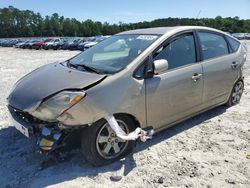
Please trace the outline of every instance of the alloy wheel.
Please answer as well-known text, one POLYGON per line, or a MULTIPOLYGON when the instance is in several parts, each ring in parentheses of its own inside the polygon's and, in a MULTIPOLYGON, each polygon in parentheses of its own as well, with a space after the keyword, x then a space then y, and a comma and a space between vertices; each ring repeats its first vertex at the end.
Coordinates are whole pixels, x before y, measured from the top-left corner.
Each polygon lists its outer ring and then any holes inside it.
POLYGON ((243 93, 244 87, 243 82, 241 81, 239 81, 235 86, 232 93, 232 103, 235 104, 239 103, 240 100, 243 93))
MULTIPOLYGON (((113 130, 108 123, 105 123, 100 129, 97 135, 96 142, 96 147, 99 154, 105 159, 112 159, 118 157, 126 148, 128 144, 128 141, 122 140, 121 138, 117 137, 115 132, 113 130)), ((127 134, 129 131, 128 127, 126 123, 120 120, 117 120, 118 124, 127 134)))

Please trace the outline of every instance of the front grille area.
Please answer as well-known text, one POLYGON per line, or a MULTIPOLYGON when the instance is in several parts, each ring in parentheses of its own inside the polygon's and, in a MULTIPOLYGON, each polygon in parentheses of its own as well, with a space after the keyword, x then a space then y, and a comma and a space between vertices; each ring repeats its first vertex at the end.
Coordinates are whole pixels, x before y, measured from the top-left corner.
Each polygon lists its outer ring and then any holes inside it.
POLYGON ((20 111, 14 108, 11 109, 12 111, 15 115, 17 119, 19 119, 18 123, 20 121, 25 121, 23 122, 29 123, 33 121, 33 117, 29 115, 29 114, 22 111, 20 111))
POLYGON ((9 105, 8 104, 8 108, 11 115, 14 120, 22 125, 27 128, 28 128, 30 133, 35 134, 35 135, 40 134, 41 129, 45 126, 49 127, 53 127, 57 125, 57 123, 50 123, 39 119, 34 117, 28 113, 21 110, 15 108, 9 105))
POLYGON ((16 122, 17 122, 23 126, 28 129, 29 134, 33 134, 34 133, 34 129, 31 122, 32 122, 33 118, 33 117, 29 115, 29 114, 14 108, 10 106, 8 106, 8 108, 13 120, 16 122))
POLYGON ((34 117, 28 113, 15 108, 9 105, 8 108, 13 118, 18 122, 22 124, 22 123, 35 124, 33 123, 38 124, 46 124, 47 122, 40 120, 34 117))

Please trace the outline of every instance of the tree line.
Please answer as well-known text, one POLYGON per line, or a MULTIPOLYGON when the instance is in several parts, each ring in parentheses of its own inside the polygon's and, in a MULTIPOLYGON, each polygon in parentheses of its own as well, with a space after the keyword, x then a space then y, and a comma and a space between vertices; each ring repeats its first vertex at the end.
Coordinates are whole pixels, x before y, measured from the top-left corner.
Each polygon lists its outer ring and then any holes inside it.
POLYGON ((120 32, 133 29, 156 27, 170 26, 185 25, 193 25, 206 26, 215 28, 232 33, 242 32, 246 32, 250 33, 250 19, 243 20, 238 17, 230 18, 232 17, 222 18, 220 15, 215 18, 202 18, 198 19, 192 18, 170 18, 158 19, 151 21, 147 21, 135 23, 126 23, 110 24, 107 22, 102 23, 98 21, 93 21, 89 19, 84 21, 80 21, 74 18, 66 18, 55 13, 50 16, 42 17, 40 13, 36 13, 32 11, 28 10, 20 10, 11 6, 7 8, 0 9, 0 38, 21 37, 28 37, 69 36, 74 37, 72 36, 85 37, 99 35, 111 35, 120 32))

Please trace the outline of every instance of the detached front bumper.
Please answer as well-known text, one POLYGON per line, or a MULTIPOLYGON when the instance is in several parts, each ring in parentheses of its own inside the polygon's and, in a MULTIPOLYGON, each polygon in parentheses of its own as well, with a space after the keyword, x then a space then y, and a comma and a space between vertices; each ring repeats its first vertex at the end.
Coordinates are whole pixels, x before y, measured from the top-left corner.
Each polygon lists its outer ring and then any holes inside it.
POLYGON ((8 108, 10 113, 10 117, 16 129, 22 133, 24 135, 29 138, 31 137, 35 137, 37 141, 37 144, 40 150, 45 151, 50 151, 56 149, 61 141, 61 139, 64 135, 63 136, 63 131, 60 130, 57 124, 58 123, 51 123, 45 122, 34 117, 27 113, 17 109, 9 105, 8 108))
POLYGON ((32 125, 33 117, 24 112, 10 106, 8 106, 8 109, 10 113, 10 117, 12 121, 12 122, 17 130, 18 130, 27 137, 29 138, 30 137, 33 135, 35 130, 33 126, 32 125))

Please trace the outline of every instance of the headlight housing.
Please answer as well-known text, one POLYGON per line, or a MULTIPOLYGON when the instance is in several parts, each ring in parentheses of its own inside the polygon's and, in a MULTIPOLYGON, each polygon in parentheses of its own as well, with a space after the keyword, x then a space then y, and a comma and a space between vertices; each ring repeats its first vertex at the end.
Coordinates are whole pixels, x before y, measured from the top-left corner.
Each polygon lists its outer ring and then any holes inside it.
POLYGON ((28 112, 35 117, 42 120, 51 122, 55 122, 58 116, 66 110, 71 107, 77 103, 83 98, 87 95, 86 94, 85 92, 77 91, 63 91, 49 98, 40 104, 35 110, 29 111, 28 112))

